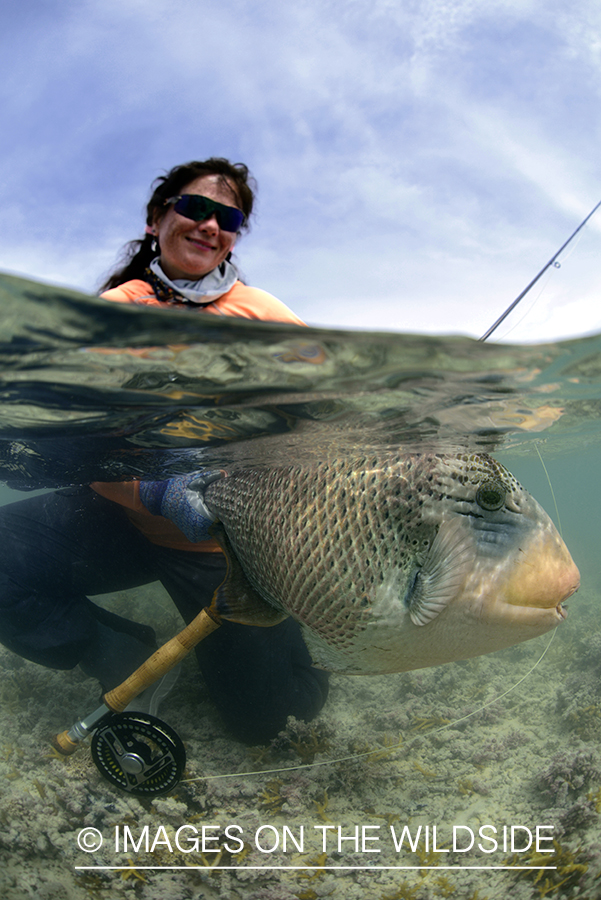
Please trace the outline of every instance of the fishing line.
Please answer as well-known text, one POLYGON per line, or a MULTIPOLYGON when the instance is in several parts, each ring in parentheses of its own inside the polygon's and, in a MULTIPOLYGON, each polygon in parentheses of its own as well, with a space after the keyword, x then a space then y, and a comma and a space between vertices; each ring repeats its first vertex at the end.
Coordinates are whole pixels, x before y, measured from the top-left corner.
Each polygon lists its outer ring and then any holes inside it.
POLYGON ((536 441, 534 445, 540 461, 546 476, 553 500, 558 523, 558 529, 561 536, 563 539, 563 534, 560 516, 555 494, 553 488, 546 466, 544 462, 538 446, 540 442, 536 441))
POLYGON ((554 629, 545 648, 537 660, 527 672, 513 685, 501 694, 496 696, 475 710, 432 731, 416 735, 406 743, 390 748, 375 749, 319 762, 299 764, 283 767, 246 772, 227 773, 201 776, 181 780, 179 784, 186 784, 194 782, 230 778, 243 778, 258 775, 267 775, 306 769, 312 769, 342 762, 351 761, 373 756, 381 759, 385 756, 400 750, 409 750, 417 739, 429 735, 434 735, 453 727, 479 713, 501 700, 518 688, 535 670, 548 652, 555 635, 554 629))

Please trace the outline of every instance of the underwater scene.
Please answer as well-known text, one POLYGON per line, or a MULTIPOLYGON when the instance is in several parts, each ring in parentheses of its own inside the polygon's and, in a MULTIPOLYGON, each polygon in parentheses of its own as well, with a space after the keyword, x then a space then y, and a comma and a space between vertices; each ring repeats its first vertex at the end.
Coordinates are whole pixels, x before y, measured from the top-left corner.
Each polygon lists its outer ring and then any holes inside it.
MULTIPOLYGON (((133 794, 107 779, 95 764, 87 737, 71 756, 58 753, 52 740, 99 707, 99 684, 77 668, 58 671, 35 664, 0 646, 0 893, 5 900, 111 898, 235 900, 401 900, 601 897, 601 553, 601 334, 545 345, 498 345, 464 338, 291 327, 122 305, 6 275, 0 277, 0 505, 75 485, 168 477, 209 467, 236 473, 281 471, 282 507, 290 502, 295 471, 317 472, 322 481, 345 471, 349 477, 409 460, 459 458, 469 471, 474 459, 493 457, 534 497, 556 525, 581 575, 577 594, 561 587, 547 624, 515 637, 493 618, 465 617, 465 628, 479 629, 477 656, 462 658, 470 633, 445 635, 437 597, 413 582, 415 635, 436 628, 439 656, 455 660, 433 666, 416 641, 408 672, 379 662, 377 641, 366 649, 372 674, 353 674, 333 655, 328 701, 313 722, 294 720, 268 745, 248 746, 232 739, 208 696, 193 652, 184 658, 180 677, 158 714, 184 744, 187 764, 176 784, 165 793, 133 794)), ((157 582, 92 599, 105 609, 154 627, 161 642, 167 642, 185 626, 165 589, 157 582)), ((534 538, 530 558, 510 564, 512 588, 562 576, 534 538)), ((427 573, 436 582, 448 555, 460 566, 466 551, 454 528, 427 573)), ((304 552, 288 553, 266 540, 273 570, 307 564, 304 552)), ((484 571, 480 583, 493 593, 503 559, 484 571)), ((378 545, 367 509, 365 549, 378 545)), ((336 537, 318 527, 336 565, 336 537)), ((483 506, 497 515, 491 480, 483 506)), ((408 497, 421 491, 403 469, 408 497)), ((249 544, 247 567, 264 550, 249 544)), ((307 527, 320 515, 308 501, 307 527)), ((375 563, 358 558, 357 573, 375 563)), ((231 538, 243 556, 243 537, 231 538)), ((348 619, 360 614, 349 602, 348 619)), ((437 503, 424 495, 418 505, 437 503)))

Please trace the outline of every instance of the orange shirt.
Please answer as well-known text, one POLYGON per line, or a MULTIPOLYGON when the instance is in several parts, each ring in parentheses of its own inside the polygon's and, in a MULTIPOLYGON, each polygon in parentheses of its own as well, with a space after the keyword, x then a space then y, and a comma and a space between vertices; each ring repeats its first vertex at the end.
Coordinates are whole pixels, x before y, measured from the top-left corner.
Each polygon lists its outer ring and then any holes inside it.
MULTIPOLYGON (((130 521, 152 543, 174 549, 201 552, 220 552, 220 545, 214 540, 193 543, 189 541, 177 526, 165 517, 153 514, 146 510, 139 497, 139 481, 124 482, 95 482, 91 484, 92 489, 102 496, 123 506, 130 521)), ((269 293, 243 284, 238 280, 229 291, 205 307, 199 307, 197 312, 192 305, 185 308, 192 314, 206 312, 217 315, 305 325, 285 304, 269 293)), ((101 296, 106 299, 116 302, 171 308, 170 304, 158 300, 149 283, 136 278, 105 292, 101 296)))
MULTIPOLYGON (((245 285, 237 280, 232 288, 216 300, 205 306, 199 306, 197 311, 201 313, 205 312, 217 315, 277 322, 284 322, 299 325, 306 324, 283 303, 274 296, 260 289, 245 285)), ((170 304, 159 300, 155 295, 150 284, 142 280, 135 279, 104 292, 101 297, 116 302, 139 304, 157 307, 172 308, 170 304)), ((186 306, 187 311, 195 312, 194 306, 186 306)))

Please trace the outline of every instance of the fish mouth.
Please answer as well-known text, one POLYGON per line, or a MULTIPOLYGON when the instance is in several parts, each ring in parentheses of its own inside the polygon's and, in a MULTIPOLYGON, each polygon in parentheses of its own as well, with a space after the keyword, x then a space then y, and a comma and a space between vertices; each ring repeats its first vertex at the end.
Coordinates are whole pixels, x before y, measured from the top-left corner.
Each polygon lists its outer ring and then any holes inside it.
POLYGON ((518 562, 513 565, 505 583, 501 588, 496 598, 484 612, 483 618, 488 621, 499 621, 503 619, 508 623, 530 626, 545 632, 567 620, 568 612, 564 604, 580 587, 580 574, 563 542, 559 537, 543 553, 539 544, 532 553, 521 554, 518 562))
MULTIPOLYGON (((567 619, 568 615, 568 611, 563 604, 572 596, 576 593, 580 586, 579 572, 578 574, 578 583, 572 586, 569 590, 565 597, 559 602, 556 608, 558 615, 562 617, 563 620, 567 619)), ((578 572, 577 568, 575 572, 578 572)))
POLYGON ((563 601, 554 605, 544 607, 536 605, 516 604, 501 596, 489 601, 485 606, 480 608, 479 618, 482 624, 527 629, 529 638, 553 629, 563 623, 568 618, 568 610, 563 606, 563 601))
POLYGON ((580 585, 580 574, 565 544, 551 523, 550 527, 541 531, 525 545, 519 548, 509 572, 504 592, 507 602, 514 606, 544 609, 554 608, 561 616, 562 604, 577 591, 580 585))

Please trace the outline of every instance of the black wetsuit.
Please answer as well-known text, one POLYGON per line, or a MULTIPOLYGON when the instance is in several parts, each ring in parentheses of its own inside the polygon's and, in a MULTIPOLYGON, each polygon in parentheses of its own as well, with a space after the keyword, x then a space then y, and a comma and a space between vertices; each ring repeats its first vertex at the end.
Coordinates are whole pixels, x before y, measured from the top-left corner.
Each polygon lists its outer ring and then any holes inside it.
MULTIPOLYGON (((161 581, 186 622, 191 621, 203 606, 207 606, 225 574, 225 559, 221 554, 180 551, 152 544, 130 523, 122 507, 83 485, 37 496, 0 508, 0 641, 16 653, 39 664, 56 669, 70 669, 79 664, 86 674, 96 677, 106 691, 120 683, 156 649, 154 629, 116 615, 94 604, 88 597, 161 581)), ((225 623, 197 646, 196 654, 209 692, 233 736, 250 743, 266 742, 284 727, 289 714, 308 721, 318 713, 327 697, 328 675, 313 667, 297 624, 289 618, 277 626, 264 628, 225 623)))

